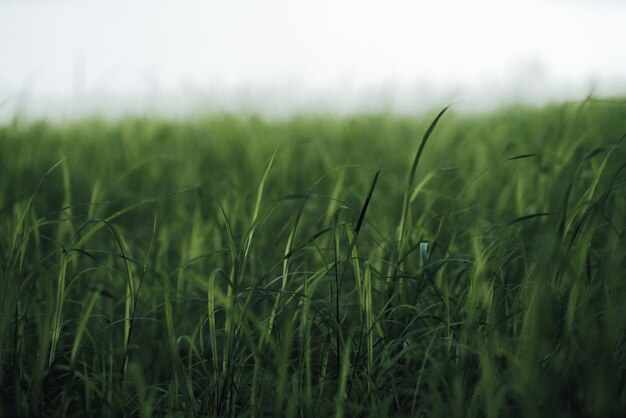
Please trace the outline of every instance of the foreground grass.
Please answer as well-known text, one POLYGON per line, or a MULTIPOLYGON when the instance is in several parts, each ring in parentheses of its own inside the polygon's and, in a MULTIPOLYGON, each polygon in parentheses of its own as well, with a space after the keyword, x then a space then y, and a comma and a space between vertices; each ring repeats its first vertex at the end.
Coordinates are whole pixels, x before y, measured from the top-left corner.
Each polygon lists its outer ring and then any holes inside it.
POLYGON ((626 139, 626 103, 589 101, 536 110, 517 108, 482 117, 461 117, 448 112, 439 119, 419 120, 382 115, 342 119, 307 117, 271 123, 244 116, 180 122, 132 119, 113 123, 89 121, 64 126, 16 123, 0 128, 0 414, 7 416, 472 416, 616 416, 626 410, 626 244, 626 139))

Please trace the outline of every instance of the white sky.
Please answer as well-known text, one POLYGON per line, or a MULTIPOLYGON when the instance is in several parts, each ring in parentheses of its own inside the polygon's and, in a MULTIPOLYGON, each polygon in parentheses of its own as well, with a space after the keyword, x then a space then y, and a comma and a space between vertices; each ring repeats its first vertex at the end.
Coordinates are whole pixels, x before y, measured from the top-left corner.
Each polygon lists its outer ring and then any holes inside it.
POLYGON ((0 121, 17 114, 24 116, 69 117, 90 113, 161 112, 180 114, 202 108, 230 111, 244 109, 269 114, 311 110, 346 111, 373 110, 420 111, 458 101, 460 107, 475 109, 518 101, 535 103, 584 97, 592 91, 601 96, 626 95, 626 1, 544 0, 403 1, 331 0, 151 1, 144 0, 74 1, 0 0, 0 121))

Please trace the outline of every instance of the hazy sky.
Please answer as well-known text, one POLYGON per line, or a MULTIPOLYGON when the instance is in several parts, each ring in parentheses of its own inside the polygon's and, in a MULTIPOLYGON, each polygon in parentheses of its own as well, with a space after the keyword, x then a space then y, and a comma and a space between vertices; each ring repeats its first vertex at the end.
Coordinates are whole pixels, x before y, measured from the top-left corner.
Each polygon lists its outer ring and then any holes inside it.
POLYGON ((0 0, 0 119, 19 114, 55 117, 74 116, 92 112, 114 113, 151 111, 181 114, 199 108, 230 111, 242 108, 270 114, 310 110, 347 111, 391 109, 404 112, 417 111, 454 102, 471 110, 521 100, 535 103, 583 97, 594 90, 597 95, 626 95, 626 1, 558 0, 390 1, 307 1, 190 1, 68 1, 0 0))

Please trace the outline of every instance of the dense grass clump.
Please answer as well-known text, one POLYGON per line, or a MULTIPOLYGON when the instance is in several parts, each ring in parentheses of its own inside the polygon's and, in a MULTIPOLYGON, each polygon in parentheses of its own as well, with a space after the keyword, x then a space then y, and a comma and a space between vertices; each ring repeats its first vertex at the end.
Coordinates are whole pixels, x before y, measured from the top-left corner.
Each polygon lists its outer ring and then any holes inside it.
POLYGON ((0 412, 1 416, 316 416, 531 417, 617 416, 626 411, 626 139, 626 101, 588 101, 539 109, 513 108, 486 116, 460 116, 448 111, 426 120, 380 114, 347 118, 301 117, 271 122, 248 116, 225 116, 180 122, 137 118, 114 122, 84 121, 65 125, 15 122, 0 128, 0 412))

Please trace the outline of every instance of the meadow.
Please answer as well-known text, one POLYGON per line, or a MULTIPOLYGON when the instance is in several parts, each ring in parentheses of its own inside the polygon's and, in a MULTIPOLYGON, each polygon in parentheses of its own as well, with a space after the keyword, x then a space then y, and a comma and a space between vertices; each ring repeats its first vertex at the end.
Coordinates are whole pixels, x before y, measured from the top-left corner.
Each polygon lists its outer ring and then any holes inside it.
POLYGON ((12 121, 0 129, 0 416, 112 416, 463 417, 616 417, 626 410, 626 100, 584 100, 536 108, 517 106, 482 115, 460 115, 453 108, 418 117, 384 114, 343 117, 305 115, 272 121, 245 114, 174 120, 135 117, 112 121, 94 119, 62 123, 12 121))

